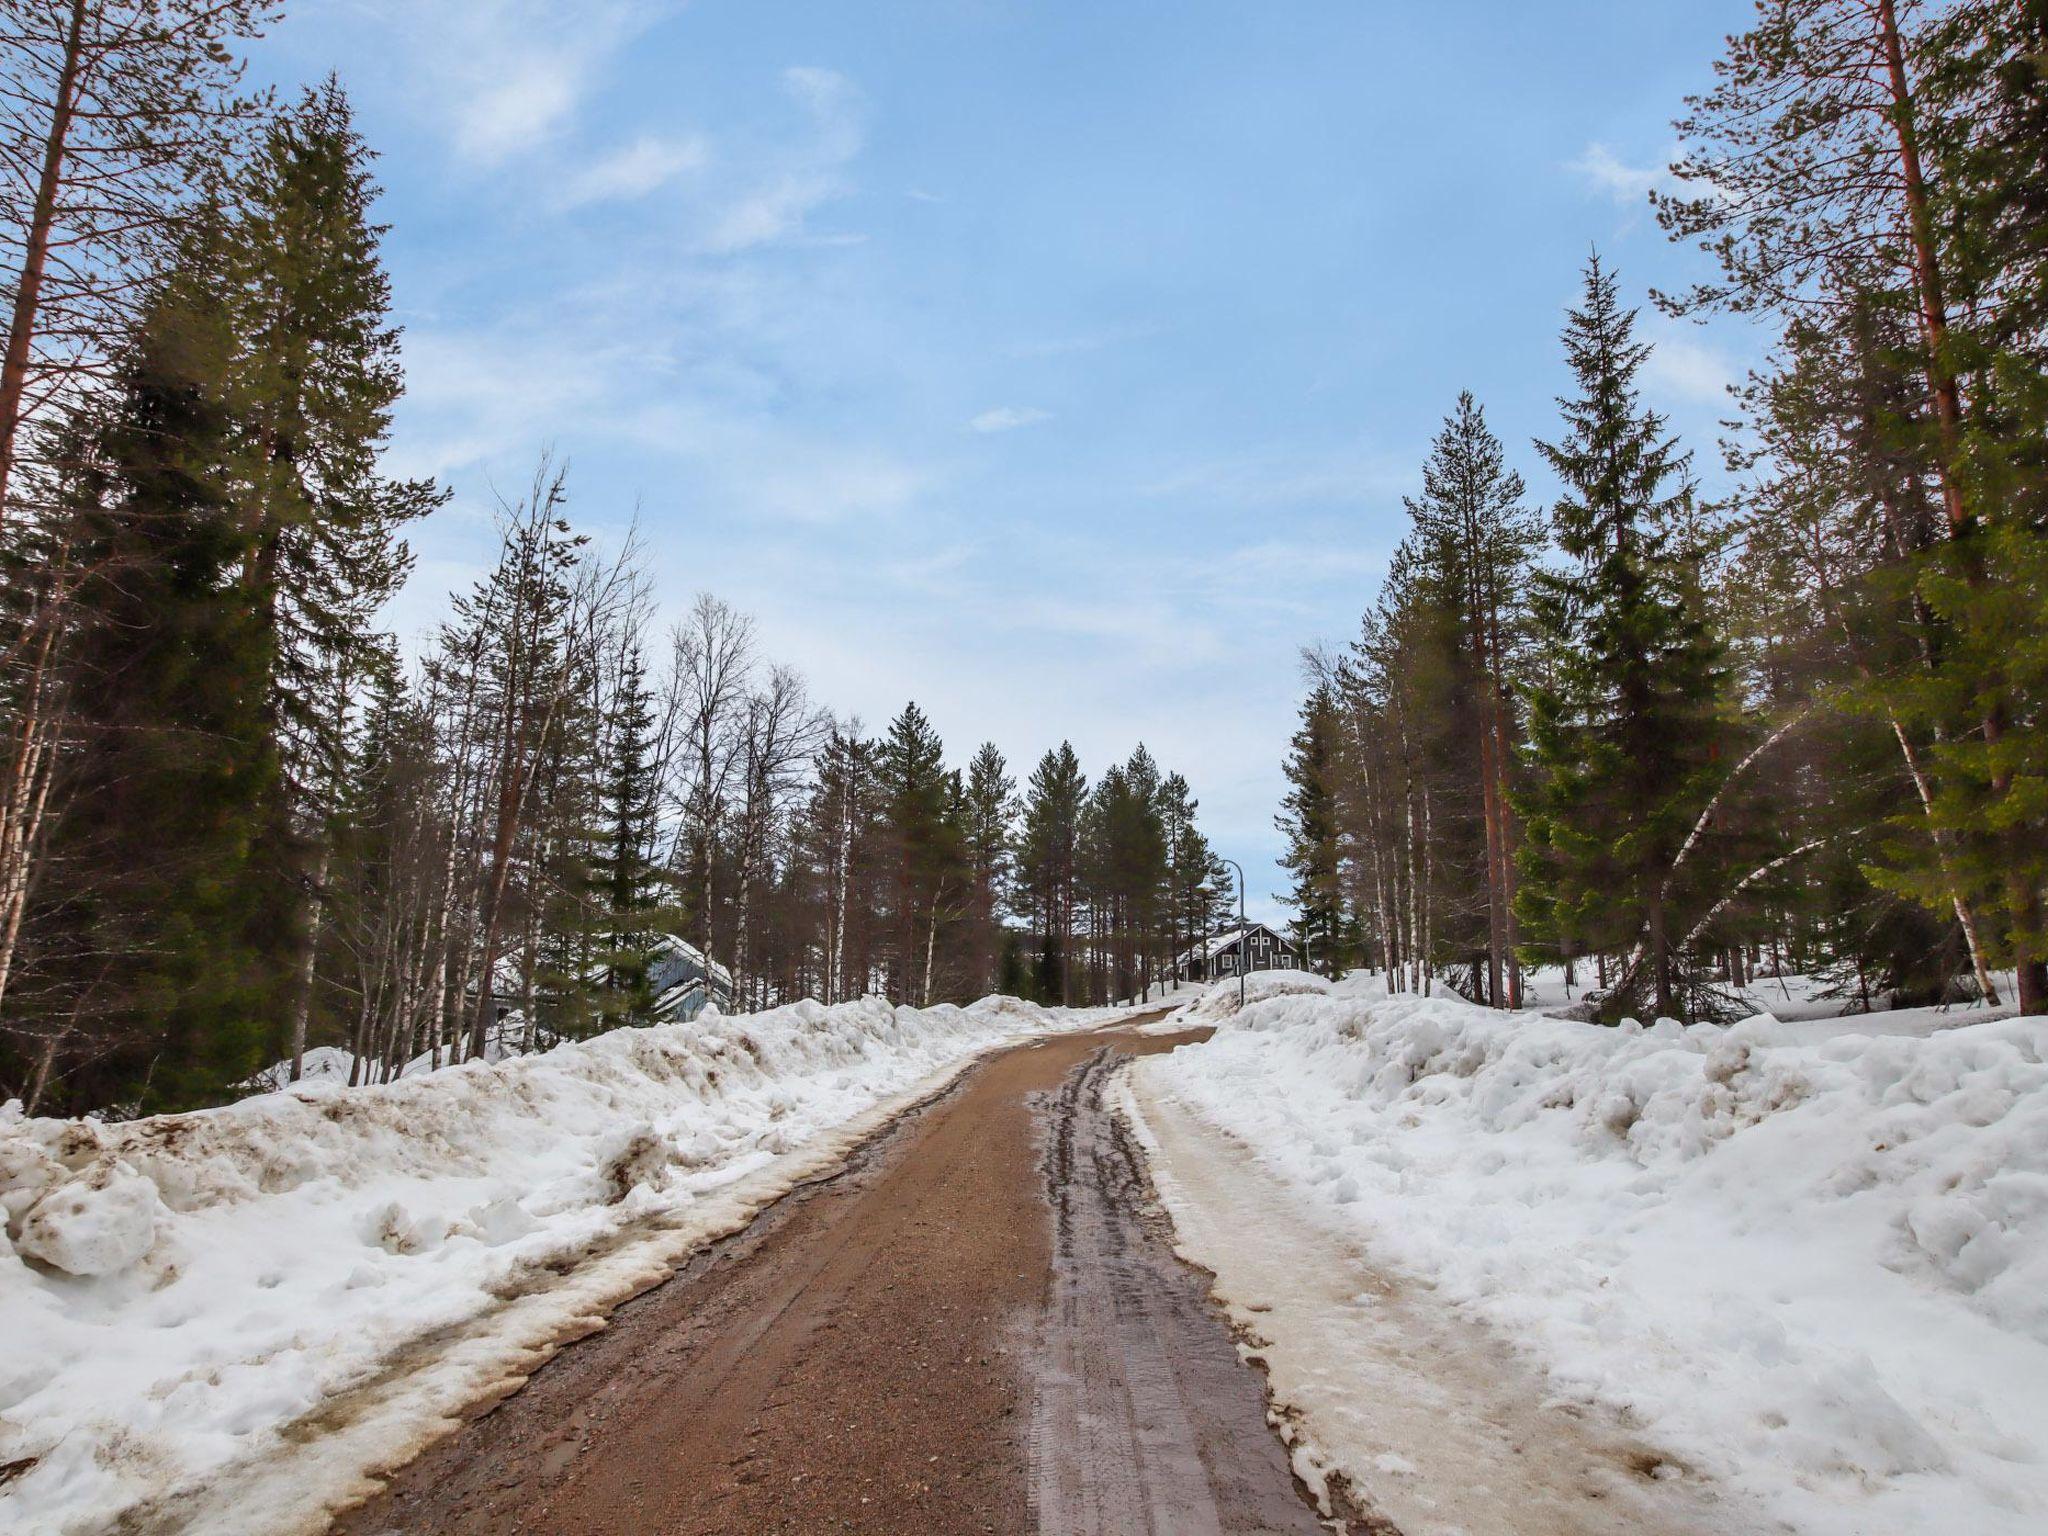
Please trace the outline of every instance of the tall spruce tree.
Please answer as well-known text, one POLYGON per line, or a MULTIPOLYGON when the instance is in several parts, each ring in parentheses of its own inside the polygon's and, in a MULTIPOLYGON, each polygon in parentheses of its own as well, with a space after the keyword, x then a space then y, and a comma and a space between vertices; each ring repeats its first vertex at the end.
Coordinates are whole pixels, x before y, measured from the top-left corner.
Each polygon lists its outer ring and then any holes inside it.
POLYGON ((1276 823, 1288 841, 1282 864, 1294 875, 1290 903, 1296 912, 1295 929, 1308 946, 1310 960, 1328 973, 1339 957, 1344 925, 1338 877, 1338 832, 1334 788, 1339 749, 1340 720, 1334 695, 1327 685, 1318 685, 1307 698, 1283 768, 1289 787, 1276 823))
POLYGON ((980 994, 996 986, 1006 946, 1001 918, 1008 901, 1008 887, 1013 865, 1012 830, 1016 812, 1015 782, 1001 753, 993 743, 984 743, 969 762, 964 787, 963 828, 971 888, 971 990, 980 994))
POLYGON ((390 479, 379 468, 394 405, 403 389, 398 332, 389 322, 390 288, 378 249, 385 228, 372 220, 371 152, 355 132, 347 96, 332 76, 274 119, 242 178, 227 273, 238 339, 231 372, 243 419, 248 485, 240 496, 253 547, 241 577, 242 597, 270 630, 273 668, 265 707, 285 772, 266 847, 279 860, 277 901, 294 909, 301 944, 292 1018, 294 1076, 304 1042, 352 694, 388 655, 373 621, 412 566, 400 531, 444 499, 431 481, 390 479))
POLYGON ((1548 680, 1531 691, 1531 780, 1524 799, 1527 830, 1519 908, 1532 940, 1557 949, 1572 945, 1618 952, 1641 945, 1641 960, 1610 999, 1610 1012, 1629 1006, 1639 978, 1660 1016, 1680 1009, 1669 882, 1674 861, 1709 792, 1708 779, 1721 750, 1726 670, 1720 649, 1691 595, 1693 564, 1678 527, 1691 498, 1686 458, 1656 413, 1640 406, 1635 380, 1650 350, 1634 336, 1635 311, 1620 306, 1615 278, 1595 256, 1585 270, 1583 303, 1571 311, 1562 339, 1577 390, 1561 400, 1566 430, 1560 442, 1537 445, 1565 487, 1552 512, 1553 537, 1570 564, 1537 576, 1536 613, 1547 649, 1548 680))
POLYGON ((1168 773, 1161 782, 1159 801, 1166 867, 1165 929, 1171 954, 1174 959, 1208 936, 1227 913, 1230 874, 1196 824, 1198 804, 1186 779, 1178 773, 1168 773))
POLYGON ((892 995, 902 1002, 929 1002, 937 976, 941 930, 963 910, 965 857, 941 741, 927 716, 912 702, 898 716, 878 749, 877 766, 883 818, 889 845, 892 928, 889 962, 892 995))
POLYGON ((64 979, 45 1004, 97 1022, 96 1072, 72 1085, 84 1104, 175 1110, 208 1102, 253 1071, 276 1044, 275 1024, 296 932, 270 899, 263 848, 281 767, 264 715, 274 642, 260 615, 238 600, 237 583, 252 554, 251 530, 235 497, 238 419, 228 384, 234 332, 223 294, 224 249, 219 224, 202 220, 189 235, 177 264, 155 293, 92 444, 91 469, 73 486, 73 543, 87 575, 74 596, 68 664, 79 680, 55 856, 63 895, 47 941, 46 969, 64 979))
POLYGON ((1043 755, 1028 781, 1017 849, 1017 907, 1036 932, 1039 941, 1038 980, 1041 995, 1069 1005, 1074 1001, 1073 947, 1080 867, 1082 811, 1087 799, 1087 780, 1070 743, 1043 755))

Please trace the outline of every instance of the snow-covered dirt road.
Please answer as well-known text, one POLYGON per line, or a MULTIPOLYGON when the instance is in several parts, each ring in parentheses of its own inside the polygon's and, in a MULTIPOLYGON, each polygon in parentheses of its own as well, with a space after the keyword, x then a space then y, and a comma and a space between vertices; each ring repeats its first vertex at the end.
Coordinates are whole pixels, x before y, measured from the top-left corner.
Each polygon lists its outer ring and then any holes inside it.
POLYGON ((1050 1037, 988 1058, 953 1090, 864 1147, 840 1174, 801 1189, 613 1315, 608 1329, 560 1353, 520 1390, 427 1451, 336 1528, 353 1536, 406 1532, 1040 1532, 1060 1536, 1324 1531, 1267 1422, 1262 1378, 1243 1362, 1203 1275, 1177 1262, 1130 1145, 1102 1101, 1117 1060, 1170 1049, 1200 1033, 1162 1036, 1116 1030, 1050 1037))

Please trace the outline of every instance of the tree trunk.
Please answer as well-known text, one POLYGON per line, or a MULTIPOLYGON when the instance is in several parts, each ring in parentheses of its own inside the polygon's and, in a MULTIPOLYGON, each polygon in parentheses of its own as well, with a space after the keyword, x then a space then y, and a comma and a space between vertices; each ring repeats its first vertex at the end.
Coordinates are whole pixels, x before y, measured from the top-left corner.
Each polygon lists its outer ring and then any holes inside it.
POLYGON ((290 1082, 301 1080, 317 957, 325 908, 325 893, 331 857, 331 839, 323 830, 306 907, 306 927, 300 938, 300 950, 294 979, 291 1022, 291 1058, 290 1082))
POLYGON ((23 256, 4 359, 0 359, 0 517, 3 521, 17 456, 16 452, 54 223, 56 202, 75 113, 87 0, 73 0, 30 222, 24 234, 23 256))
POLYGON ((1913 102, 1896 15, 1895 0, 1877 0, 1876 12, 1892 99, 1891 116, 1898 140, 1902 187, 1907 212, 1906 225, 1912 246, 1921 323, 1927 351, 1926 372, 1934 405, 1941 450, 1940 467, 1944 506, 1952 532, 1961 532, 1967 525, 1967 511, 1955 476, 1962 430, 1959 381, 1946 356, 1948 337, 1946 300, 1919 149, 1913 102))
POLYGON ((2024 874, 2014 873, 2008 876, 2008 900, 2014 915, 2014 954, 2018 1013, 2024 1016, 2048 1014, 2048 963, 2040 955, 2034 935, 2041 929, 2040 897, 2024 874))
POLYGON ((1674 1016, 1670 957, 1665 926, 1665 913, 1661 890, 1653 889, 1648 912, 1649 947, 1652 966, 1656 1013, 1659 1018, 1674 1016))
POLYGON ((4 878, 0 878, 0 1001, 4 999, 12 973, 55 772, 55 748, 60 731, 58 707, 47 695, 55 624, 45 617, 43 640, 35 661, 25 707, 19 714, 20 746, 12 769, 4 831, 0 831, 0 854, 4 854, 4 878))
POLYGON ((23 1109, 26 1117, 35 1118, 48 1084, 59 1045, 65 1031, 59 1029, 46 1036, 37 1057, 36 1066, 26 1094, 23 1109))

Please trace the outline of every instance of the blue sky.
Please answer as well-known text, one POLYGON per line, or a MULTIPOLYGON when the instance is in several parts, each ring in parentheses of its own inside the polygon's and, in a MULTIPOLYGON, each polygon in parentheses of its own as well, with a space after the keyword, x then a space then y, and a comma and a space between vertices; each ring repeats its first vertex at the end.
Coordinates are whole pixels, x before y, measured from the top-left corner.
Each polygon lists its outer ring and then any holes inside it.
MULTIPOLYGON (((1553 430, 1560 314, 1595 243, 1635 294, 1701 270, 1698 255, 1666 245, 1642 201, 1671 148, 1670 120, 1749 7, 1740 0, 690 0, 302 0, 256 55, 261 76, 288 83, 338 71, 376 148, 410 385, 393 444, 395 467, 442 476, 456 497, 414 540, 422 558, 393 622, 417 633, 487 552, 492 487, 517 488, 545 446, 570 459, 577 520, 612 538, 638 513, 662 601, 676 609, 703 587, 756 614, 766 651, 803 669, 821 700, 878 728, 913 697, 937 721, 956 760, 993 738, 1020 772, 1064 736, 1095 772, 1142 740, 1194 783, 1212 839, 1248 867, 1255 905, 1283 886, 1273 823, 1303 644, 1348 639, 1376 587, 1429 439, 1461 387, 1476 391, 1540 498, 1547 492, 1528 439, 1553 430)), ((1743 368, 1751 337, 1645 319, 1660 347, 1645 386, 1714 472, 1721 386, 1743 368)))

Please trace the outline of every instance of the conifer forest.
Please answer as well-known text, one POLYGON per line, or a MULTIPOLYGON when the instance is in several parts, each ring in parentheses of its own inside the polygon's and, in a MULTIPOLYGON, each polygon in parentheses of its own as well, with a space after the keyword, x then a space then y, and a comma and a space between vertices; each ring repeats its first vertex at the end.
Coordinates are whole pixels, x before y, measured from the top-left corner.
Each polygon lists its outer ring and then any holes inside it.
MULTIPOLYGON (((1003 992, 1076 1005, 1134 995, 1232 908, 1231 877, 1197 827, 1191 784, 1138 746, 1123 763, 1084 766, 1065 744, 1013 765, 991 744, 953 757, 914 703, 883 727, 839 717, 714 594, 675 610, 646 540, 592 541, 567 466, 538 451, 530 480, 492 493, 499 554, 423 637, 382 628, 387 602, 413 574, 408 531, 448 510, 451 487, 387 474, 383 454, 404 385, 374 166, 339 78, 286 97, 246 88, 237 49, 287 18, 264 0, 9 0, 4 21, 8 340, 0 373, 6 751, 0 785, 0 1087, 35 1111, 191 1108, 326 1043, 385 1073, 408 1061, 521 1049, 648 1019, 650 953, 669 935, 729 974, 740 1006, 880 992, 916 1004, 1003 992)), ((2048 12, 2033 4, 1786 0, 1762 6, 1681 117, 1673 183, 1649 195, 1665 232, 1710 254, 1717 275, 1678 292, 1641 292, 1596 252, 1558 332, 1572 387, 1529 442, 1502 436, 1473 390, 1452 401, 1406 505, 1408 530, 1354 641, 1314 650, 1282 808, 1295 928, 1314 959, 1514 1008, 1528 968, 1560 963, 1599 1013, 1711 1018, 1758 967, 1826 971, 1863 996, 1923 1002, 1970 994, 2048 1010, 2048 388, 2045 377, 2048 12), (1736 394, 1722 442, 1679 442, 1644 382, 1643 306, 1676 316, 1747 315, 1775 340, 1736 394), (1708 497, 1695 476, 1699 455, 1725 455, 1736 490, 1708 497), (1516 465, 1545 467, 1563 493, 1539 506, 1516 465)))
POLYGON ((1868 1008, 2003 997, 2025 1014, 2048 1012, 2048 294, 2048 10, 2034 4, 1905 5, 1883 0, 1780 0, 1729 41, 1710 88, 1685 104, 1671 186, 1648 194, 1662 230, 1710 255, 1716 276, 1679 291, 1642 293, 1595 252, 1559 333, 1571 387, 1527 444, 1501 436, 1473 392, 1452 401, 1406 505, 1407 531, 1354 641, 1313 652, 1282 814, 1296 910, 1318 953, 1385 969, 1395 985, 1518 1008, 1529 968, 1560 965, 1601 1017, 1730 1018, 1751 975, 1817 972, 1868 1008), (1736 390, 1721 442, 1679 442, 1645 381, 1644 305, 1678 318, 1735 313, 1767 329, 1770 353, 1736 390), (1707 497, 1695 471, 1701 454, 1725 454, 1735 490, 1707 497), (1563 494, 1538 505, 1516 464, 1547 467, 1563 494))

